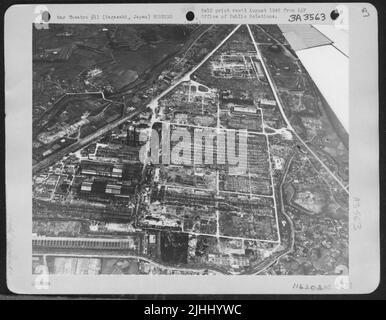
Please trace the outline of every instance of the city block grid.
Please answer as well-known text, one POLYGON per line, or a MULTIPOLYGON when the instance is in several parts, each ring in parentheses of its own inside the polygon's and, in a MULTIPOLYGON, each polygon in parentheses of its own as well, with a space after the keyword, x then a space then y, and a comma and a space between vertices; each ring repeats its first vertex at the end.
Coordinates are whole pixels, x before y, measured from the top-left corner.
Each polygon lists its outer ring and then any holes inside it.
POLYGON ((312 80, 278 25, 50 25, 49 30, 34 30, 33 143, 33 274, 160 274, 213 275, 217 274, 294 275, 328 275, 348 272, 348 135, 312 80), (160 143, 156 151, 151 147, 154 134, 170 144, 160 143), (238 165, 229 164, 230 154, 237 160, 238 165), (167 157, 175 150, 178 157, 167 157))

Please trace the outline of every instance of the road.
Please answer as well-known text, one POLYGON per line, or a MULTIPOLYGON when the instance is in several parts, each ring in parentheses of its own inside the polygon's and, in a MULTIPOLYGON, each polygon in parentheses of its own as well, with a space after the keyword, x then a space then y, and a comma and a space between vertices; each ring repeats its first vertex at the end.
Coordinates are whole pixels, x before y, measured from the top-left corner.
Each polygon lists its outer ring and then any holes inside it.
POLYGON ((186 56, 189 51, 202 36, 208 31, 212 28, 213 28, 214 25, 211 25, 207 28, 201 33, 199 35, 189 46, 184 54, 177 63, 173 66, 172 70, 177 66, 180 64, 180 63, 186 56))
POLYGON ((98 130, 92 134, 69 146, 63 149, 41 161, 33 166, 33 174, 48 166, 54 162, 60 159, 67 154, 84 146, 90 143, 109 131, 114 128, 124 123, 145 110, 150 106, 155 103, 160 99, 170 92, 177 86, 181 83, 190 80, 190 76, 208 60, 238 29, 241 25, 237 25, 220 43, 218 46, 217 46, 197 65, 162 93, 156 97, 147 105, 122 118, 117 120, 102 128, 98 130))
POLYGON ((255 40, 249 25, 247 25, 248 30, 253 43, 257 54, 257 58, 260 60, 272 91, 277 104, 281 114, 288 128, 298 140, 307 150, 323 167, 331 176, 342 188, 347 194, 349 193, 347 187, 343 183, 327 166, 318 156, 302 139, 297 133, 290 123, 284 111, 282 103, 280 98, 277 94, 278 90, 272 79, 271 75, 268 69, 255 40))
POLYGON ((279 255, 275 257, 271 261, 267 261, 264 266, 265 267, 260 267, 260 269, 254 274, 258 274, 264 271, 274 264, 282 257, 293 251, 295 242, 295 231, 293 223, 291 218, 286 214, 284 205, 283 194, 284 193, 283 189, 285 181, 287 175, 292 161, 296 153, 294 152, 290 157, 286 164, 284 169, 284 173, 281 181, 279 189, 280 193, 281 213, 285 216, 286 220, 288 221, 291 232, 290 236, 291 242, 289 248, 287 248, 284 252, 279 255))

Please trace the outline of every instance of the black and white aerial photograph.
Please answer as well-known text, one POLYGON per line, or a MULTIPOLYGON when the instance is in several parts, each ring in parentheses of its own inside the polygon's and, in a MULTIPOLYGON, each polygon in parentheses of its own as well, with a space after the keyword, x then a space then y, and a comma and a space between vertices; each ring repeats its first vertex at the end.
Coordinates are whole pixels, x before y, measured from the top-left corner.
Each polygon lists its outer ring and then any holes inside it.
POLYGON ((0 271, 4 271, 4 284, 0 281, 0 299, 65 300, 127 300, 130 318, 139 311, 138 319, 218 318, 256 319, 258 307, 253 300, 278 300, 385 299, 383 256, 384 244, 383 202, 380 191, 383 185, 381 138, 383 109, 380 70, 384 60, 379 47, 383 40, 380 10, 371 3, 185 3, 58 4, 14 4, 4 12, 4 109, 5 157, 4 220, 0 219, 0 271))
POLYGON ((33 70, 32 203, 32 274, 75 275, 256 275, 264 276, 311 275, 340 275, 349 273, 349 101, 348 97, 349 65, 349 32, 331 25, 293 24, 55 24, 40 29, 32 27, 33 70), (336 71, 326 75, 326 66, 336 71))

